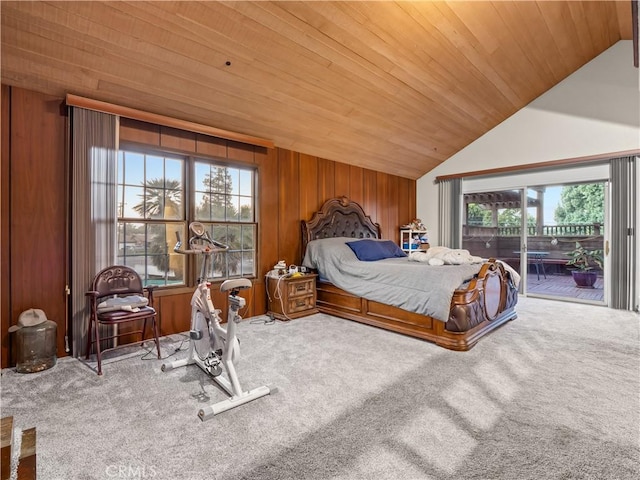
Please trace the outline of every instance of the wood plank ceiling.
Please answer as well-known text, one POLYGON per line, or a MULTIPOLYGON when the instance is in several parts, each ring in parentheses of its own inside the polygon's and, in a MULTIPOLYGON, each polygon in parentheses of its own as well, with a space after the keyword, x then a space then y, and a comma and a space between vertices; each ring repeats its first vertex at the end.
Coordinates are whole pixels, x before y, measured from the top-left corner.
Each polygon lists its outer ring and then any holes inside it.
POLYGON ((272 140, 277 147, 415 179, 425 174, 621 39, 631 39, 631 1, 618 2, 605 1, 383 2, 376 1, 316 2, 266 2, 104 1, 70 2, 2 1, 2 83, 60 96, 70 93, 272 140))

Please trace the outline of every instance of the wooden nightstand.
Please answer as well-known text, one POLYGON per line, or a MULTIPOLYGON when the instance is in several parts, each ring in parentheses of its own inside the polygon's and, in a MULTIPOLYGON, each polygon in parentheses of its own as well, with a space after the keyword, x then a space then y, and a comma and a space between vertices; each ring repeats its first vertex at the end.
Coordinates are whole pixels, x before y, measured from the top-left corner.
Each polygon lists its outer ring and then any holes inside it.
POLYGON ((267 277, 268 309, 267 315, 282 320, 289 320, 313 314, 318 312, 316 305, 316 274, 306 274, 296 277, 283 276, 281 277, 267 277))

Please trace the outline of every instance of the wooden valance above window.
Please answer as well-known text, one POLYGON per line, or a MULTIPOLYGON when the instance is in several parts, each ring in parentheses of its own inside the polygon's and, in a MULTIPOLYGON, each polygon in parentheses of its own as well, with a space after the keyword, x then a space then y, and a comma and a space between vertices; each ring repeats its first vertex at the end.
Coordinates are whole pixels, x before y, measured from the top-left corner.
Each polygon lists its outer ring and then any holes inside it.
POLYGON ((67 94, 66 99, 66 105, 102 112, 141 121, 188 131, 257 146, 268 148, 275 148, 273 141, 240 133, 225 130, 197 123, 148 112, 132 108, 117 105, 105 102, 86 98, 71 94, 67 94))

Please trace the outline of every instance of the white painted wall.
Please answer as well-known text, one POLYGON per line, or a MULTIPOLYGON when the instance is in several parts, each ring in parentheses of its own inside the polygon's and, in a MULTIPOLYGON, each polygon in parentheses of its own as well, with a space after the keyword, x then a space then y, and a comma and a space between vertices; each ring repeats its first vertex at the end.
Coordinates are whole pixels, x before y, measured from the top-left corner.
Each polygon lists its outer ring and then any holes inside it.
MULTIPOLYGON (((438 238, 438 189, 435 180, 437 176, 510 166, 543 162, 632 150, 640 150, 640 71, 633 66, 633 41, 623 40, 614 45, 538 98, 417 181, 417 215, 429 229, 429 236, 434 244, 438 238)), ((640 285, 640 267, 636 265, 637 285, 640 285)), ((640 234, 636 250, 640 253, 640 234)), ((637 224, 640 225, 640 211, 637 224)))
POLYGON ((438 191, 435 178, 442 175, 594 155, 606 153, 640 149, 640 71, 633 66, 633 52, 632 41, 620 41, 499 125, 422 177, 417 182, 417 215, 429 229, 429 237, 436 243, 438 236, 438 191))

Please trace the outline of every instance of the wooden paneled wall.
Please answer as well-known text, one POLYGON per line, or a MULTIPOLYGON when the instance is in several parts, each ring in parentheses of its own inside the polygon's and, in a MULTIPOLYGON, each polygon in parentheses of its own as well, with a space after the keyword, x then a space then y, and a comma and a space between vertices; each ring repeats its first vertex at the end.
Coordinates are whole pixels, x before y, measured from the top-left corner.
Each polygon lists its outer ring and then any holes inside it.
MULTIPOLYGON (((9 287, 2 281, 2 367, 10 365, 8 326, 15 323, 20 312, 33 306, 41 308, 58 323, 58 354, 63 357, 66 304, 64 290, 68 262, 65 247, 66 218, 65 183, 65 119, 61 105, 63 100, 20 89, 2 86, 2 279, 9 279, 9 287), (11 234, 5 235, 5 225, 10 225, 11 234)), ((266 313, 266 296, 264 276, 278 260, 284 259, 289 264, 301 264, 300 221, 309 218, 328 198, 344 195, 361 204, 374 221, 380 223, 384 237, 398 241, 398 227, 416 216, 416 181, 349 165, 346 157, 341 163, 279 148, 267 149, 155 125, 121 119, 120 140, 159 146, 166 150, 226 159, 231 162, 256 165, 258 173, 258 231, 259 241, 258 276, 254 281, 254 288, 245 292, 248 305, 243 317, 266 313)), ((190 291, 182 289, 174 292, 159 292, 157 298, 162 335, 189 330, 190 291)), ((214 290, 213 299, 217 307, 226 309, 226 297, 214 290)))
POLYGON ((318 210, 326 200, 338 196, 345 196, 361 204, 374 221, 380 223, 383 237, 398 241, 399 226, 408 222, 415 217, 416 185, 415 181, 370 170, 282 149, 278 149, 278 223, 279 227, 278 240, 279 247, 278 258, 283 259, 290 263, 300 263, 300 219, 308 220, 314 212, 318 210))
POLYGON ((65 154, 66 120, 61 109, 61 99, 17 88, 10 89, 2 85, 2 246, 2 331, 2 368, 10 364, 10 335, 6 329, 17 322, 20 313, 30 308, 41 308, 49 319, 57 322, 57 349, 59 357, 65 355, 64 343, 67 297, 65 292, 67 255, 66 240, 65 154))
POLYGON ((0 209, 1 213, 0 222, 0 344, 1 348, 0 363, 2 367, 8 366, 9 342, 9 334, 7 330, 11 324, 9 268, 10 259, 9 252, 10 237, 9 232, 10 221, 9 196, 9 176, 10 164, 9 159, 10 131, 8 127, 10 123, 10 89, 5 85, 1 85, 1 115, 0 119, 1 133, 0 170, 0 209))

